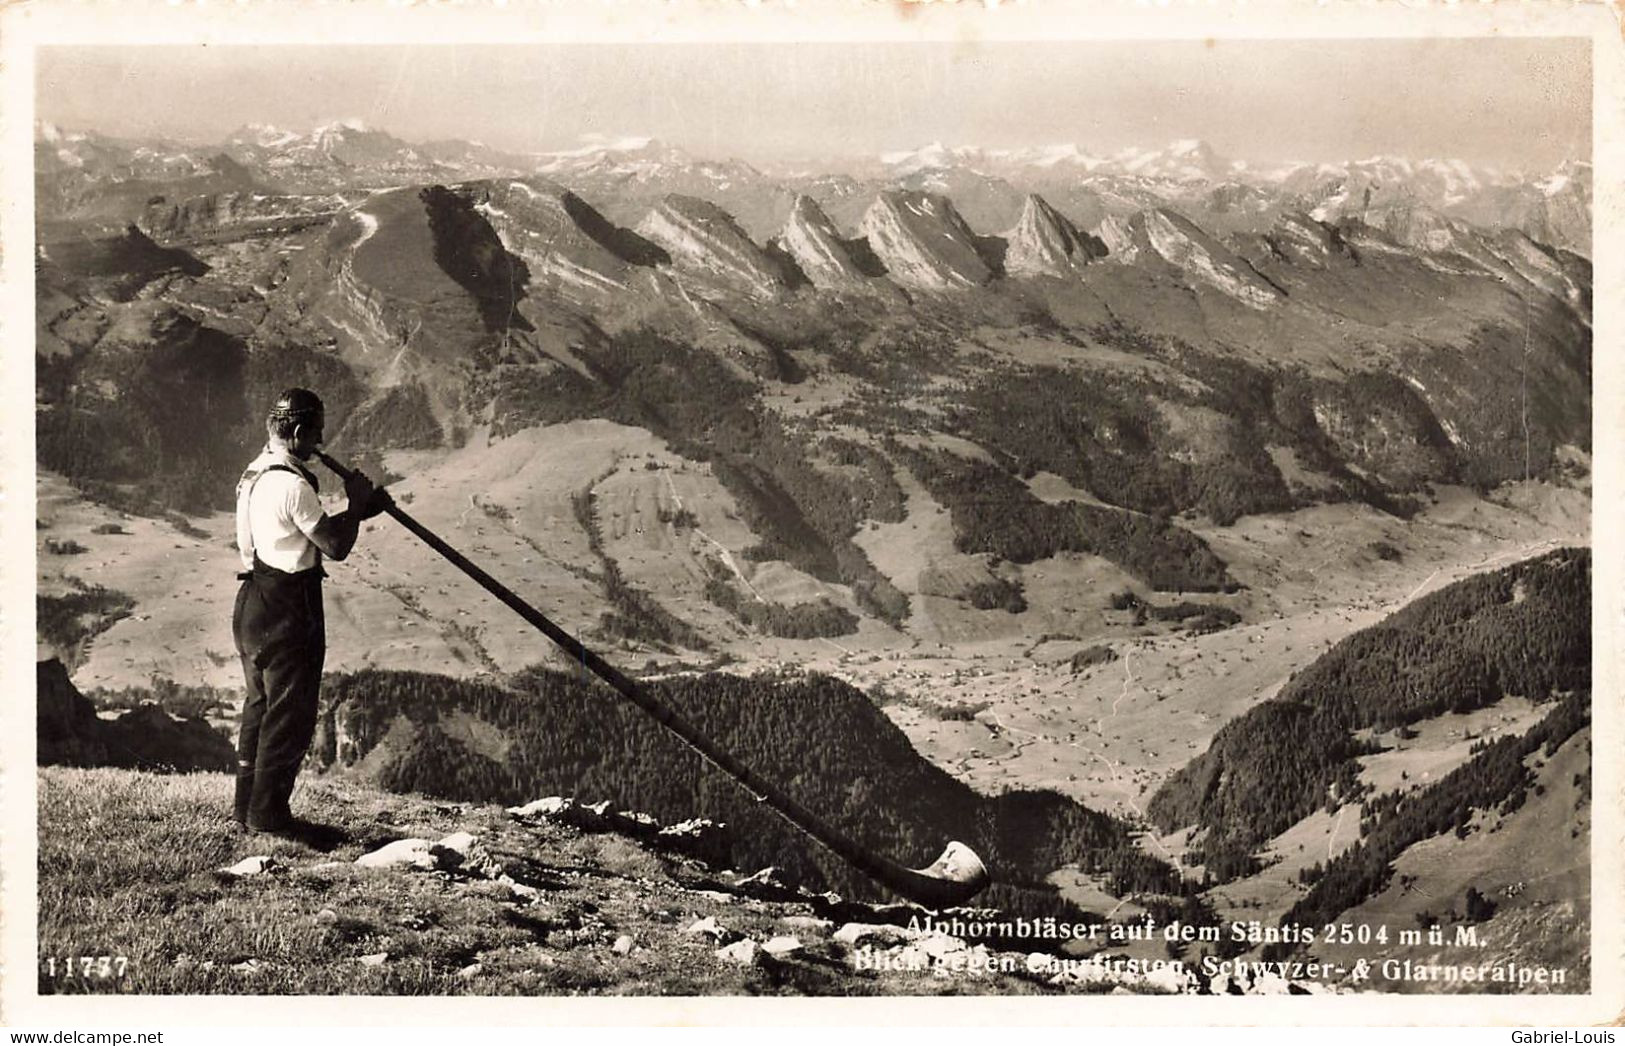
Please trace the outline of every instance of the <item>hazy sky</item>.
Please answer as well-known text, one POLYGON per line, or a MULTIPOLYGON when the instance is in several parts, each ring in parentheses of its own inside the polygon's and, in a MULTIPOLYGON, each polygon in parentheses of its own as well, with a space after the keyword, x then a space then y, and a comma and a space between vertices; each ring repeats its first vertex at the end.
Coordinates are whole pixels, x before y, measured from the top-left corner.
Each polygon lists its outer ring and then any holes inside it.
POLYGON ((931 142, 1002 147, 1070 142, 1102 154, 1130 145, 1159 146, 1175 138, 1204 138, 1225 156, 1256 160, 1339 160, 1383 154, 1450 157, 1514 168, 1547 168, 1568 157, 1590 157, 1591 67, 1589 39, 1477 39, 1464 40, 1160 41, 957 44, 950 43, 471 46, 169 46, 44 48, 39 51, 37 115, 69 128, 207 141, 253 121, 304 130, 326 120, 355 117, 412 141, 459 136, 522 152, 573 147, 585 134, 653 136, 704 156, 763 162, 873 154, 931 142))

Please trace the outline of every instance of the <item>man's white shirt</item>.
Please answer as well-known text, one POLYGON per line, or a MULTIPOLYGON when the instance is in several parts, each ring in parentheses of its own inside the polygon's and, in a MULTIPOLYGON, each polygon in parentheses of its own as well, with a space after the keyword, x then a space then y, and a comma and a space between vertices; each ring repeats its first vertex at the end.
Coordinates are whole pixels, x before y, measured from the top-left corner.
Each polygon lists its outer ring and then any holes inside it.
POLYGON ((297 460, 285 450, 268 447, 249 466, 247 480, 239 484, 236 516, 238 549, 245 569, 252 569, 255 556, 268 566, 291 573, 318 566, 320 559, 319 551, 309 537, 324 514, 315 490, 299 473, 281 470, 263 471, 274 464, 298 468, 297 460))

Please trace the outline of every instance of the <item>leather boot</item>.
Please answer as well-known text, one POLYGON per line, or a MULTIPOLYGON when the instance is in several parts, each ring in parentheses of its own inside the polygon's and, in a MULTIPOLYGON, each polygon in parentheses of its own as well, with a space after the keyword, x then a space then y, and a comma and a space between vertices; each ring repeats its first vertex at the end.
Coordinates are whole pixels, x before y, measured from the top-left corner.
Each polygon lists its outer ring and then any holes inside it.
POLYGON ((288 830, 296 823, 291 813, 289 802, 299 770, 299 764, 267 770, 261 768, 255 776, 247 819, 248 826, 255 831, 275 832, 288 830))
POLYGON ((255 782, 255 770, 252 764, 239 764, 236 776, 233 810, 233 819, 243 825, 247 825, 251 799, 255 782))

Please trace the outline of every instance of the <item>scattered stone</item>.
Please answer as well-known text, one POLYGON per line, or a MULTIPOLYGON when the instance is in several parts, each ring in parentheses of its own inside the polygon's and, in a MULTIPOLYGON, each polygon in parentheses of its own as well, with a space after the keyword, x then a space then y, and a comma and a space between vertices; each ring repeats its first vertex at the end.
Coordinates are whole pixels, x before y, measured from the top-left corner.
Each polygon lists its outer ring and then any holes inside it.
POLYGON ((355 862, 357 866, 371 868, 386 868, 409 866, 425 870, 436 870, 460 863, 460 855, 453 861, 454 851, 449 851, 425 839, 411 838, 395 841, 377 850, 357 858, 355 862))
MULTIPOLYGON (((605 816, 610 825, 617 830, 636 835, 657 834, 661 829, 660 823, 652 816, 646 813, 633 811, 608 811, 605 816)), ((608 803, 602 804, 607 807, 608 803)))
POLYGON ((913 945, 921 950, 932 959, 939 962, 948 956, 963 952, 969 951, 970 947, 963 939, 945 934, 936 933, 924 936, 913 945))
POLYGON ((483 968, 480 962, 477 961, 458 970, 456 975, 461 979, 470 979, 479 974, 483 968))
POLYGON ((630 954, 634 946, 634 941, 631 935, 624 934, 617 937, 612 946, 612 951, 617 954, 624 955, 630 954))
POLYGON ((728 935, 728 931, 718 923, 714 916, 708 916, 693 923, 685 929, 684 933, 691 935, 707 935, 719 940, 728 935))
POLYGON ((363 965, 368 966, 380 966, 384 964, 389 957, 388 952, 381 952, 360 956, 357 961, 363 965))
POLYGON ((332 925, 336 923, 338 919, 337 913, 332 908, 323 908, 316 914, 315 921, 321 925, 332 925))
POLYGON ((457 832, 442 839, 435 845, 462 855, 467 856, 476 841, 476 836, 467 832, 457 832))
POLYGON ((497 881, 506 886, 517 901, 533 902, 540 897, 541 891, 535 887, 520 882, 505 874, 497 877, 497 881))
POLYGON ((735 888, 741 893, 754 898, 769 900, 788 900, 802 897, 802 890, 785 880, 776 866, 769 866, 741 879, 734 883, 735 888))
POLYGON ((506 808, 509 814, 519 817, 553 817, 576 805, 573 799, 553 796, 535 800, 527 804, 506 808))
POLYGON ((1197 988, 1195 977, 1190 971, 1179 967, 1153 968, 1145 974, 1144 979, 1148 986, 1171 993, 1183 993, 1194 992, 1197 988))
POLYGON ((803 949, 804 945, 797 936, 785 935, 780 935, 771 938, 762 944, 761 950, 774 958, 783 958, 803 949))
POLYGON ((449 870, 453 869, 467 876, 501 880, 505 875, 504 866, 485 847, 474 834, 466 832, 459 832, 447 836, 434 845, 442 852, 442 868, 449 870))
POLYGON ((905 928, 888 924, 847 923, 833 934, 834 941, 855 948, 865 944, 888 946, 906 944, 916 936, 905 928))
POLYGON ((781 917, 779 921, 785 926, 800 930, 816 933, 827 933, 833 929, 834 924, 830 920, 808 915, 790 915, 781 917))
POLYGON ((283 866, 274 858, 267 855, 256 855, 244 859, 229 867, 220 869, 221 873, 227 875, 235 877, 243 877, 273 872, 279 870, 283 866))
POLYGON ((717 949, 714 954, 719 958, 744 966, 752 965, 756 963, 760 949, 754 940, 742 939, 724 947, 717 949))
POLYGON ((656 818, 644 812, 615 810, 608 801, 583 805, 570 797, 549 796, 521 805, 506 808, 509 815, 523 819, 545 819, 593 832, 612 831, 717 865, 726 864, 728 851, 722 825, 705 819, 692 819, 664 828, 656 818))
POLYGON ((344 862, 338 861, 327 861, 312 866, 307 870, 313 873, 321 873, 335 871, 349 866, 344 862))
POLYGON ((258 972, 260 968, 260 962, 256 959, 252 959, 234 964, 230 968, 233 972, 241 974, 253 974, 258 972))

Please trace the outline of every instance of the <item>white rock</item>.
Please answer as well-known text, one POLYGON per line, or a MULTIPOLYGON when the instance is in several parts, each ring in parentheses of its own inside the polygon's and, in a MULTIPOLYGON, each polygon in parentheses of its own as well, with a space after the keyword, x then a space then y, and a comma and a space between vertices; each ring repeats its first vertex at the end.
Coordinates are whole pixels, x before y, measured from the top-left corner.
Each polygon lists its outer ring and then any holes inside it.
POLYGON ((1194 991, 1196 986, 1194 975, 1182 968, 1166 967, 1147 971, 1144 976, 1144 983, 1148 986, 1172 993, 1181 993, 1194 991))
POLYGON ((1289 982, 1278 974, 1272 971, 1265 971, 1259 974, 1252 987, 1251 994, 1266 995, 1290 995, 1289 982))
POLYGON ((798 915, 783 916, 779 921, 784 925, 797 929, 818 933, 828 933, 834 925, 831 921, 813 916, 798 915))
POLYGON ((476 841, 476 836, 467 832, 457 832, 440 840, 436 845, 447 850, 453 851, 466 857, 470 849, 476 841))
POLYGON ((244 859, 229 867, 219 870, 224 874, 239 877, 249 876, 271 872, 277 870, 281 864, 269 855, 256 855, 244 859))
POLYGON ((915 935, 903 927, 887 924, 847 923, 833 934, 834 940, 850 947, 857 947, 865 943, 886 945, 903 944, 913 939, 915 935))
POLYGON ((969 945, 962 939, 944 934, 930 934, 923 937, 917 942, 917 946, 926 954, 935 960, 940 960, 949 955, 955 954, 969 950, 969 945))
POLYGON ((232 965, 230 968, 233 972, 245 974, 257 973, 260 967, 260 962, 256 959, 250 959, 250 960, 232 965))
POLYGON ((551 796, 535 800, 527 804, 507 808, 507 812, 513 815, 524 817, 551 816, 556 815, 575 805, 573 799, 555 796, 551 796))
POLYGON ((457 971, 457 976, 462 979, 470 979, 482 971, 482 963, 475 962, 462 968, 457 971))
POLYGON ((720 925, 714 916, 708 916, 694 922, 685 929, 684 933, 692 935, 704 934, 720 939, 727 934, 727 930, 720 925))
POLYGON ((514 898, 525 901, 534 901, 539 897, 541 891, 537 888, 514 880, 511 876, 504 875, 499 877, 497 881, 508 887, 514 898))
POLYGON ((371 868, 386 868, 402 866, 409 866, 432 871, 441 866, 446 851, 438 849, 436 845, 425 839, 411 838, 396 841, 356 859, 356 866, 371 868))
POLYGON ((798 937, 790 935, 780 935, 771 938, 762 944, 761 950, 766 953, 776 958, 787 956, 803 949, 804 946, 798 937))
POLYGON ((754 940, 743 939, 732 944, 716 950, 714 954, 720 958, 741 965, 751 965, 756 962, 760 949, 754 940))
POLYGON ((336 923, 338 918, 337 914, 332 908, 324 908, 317 913, 315 920, 318 924, 325 925, 332 925, 336 923))
POLYGON ((624 934, 618 937, 614 942, 611 949, 614 953, 622 955, 630 954, 633 949, 634 943, 632 936, 624 934))
POLYGON ((378 966, 385 963, 389 957, 387 952, 379 952, 366 955, 359 957, 358 961, 363 965, 370 966, 378 966))

